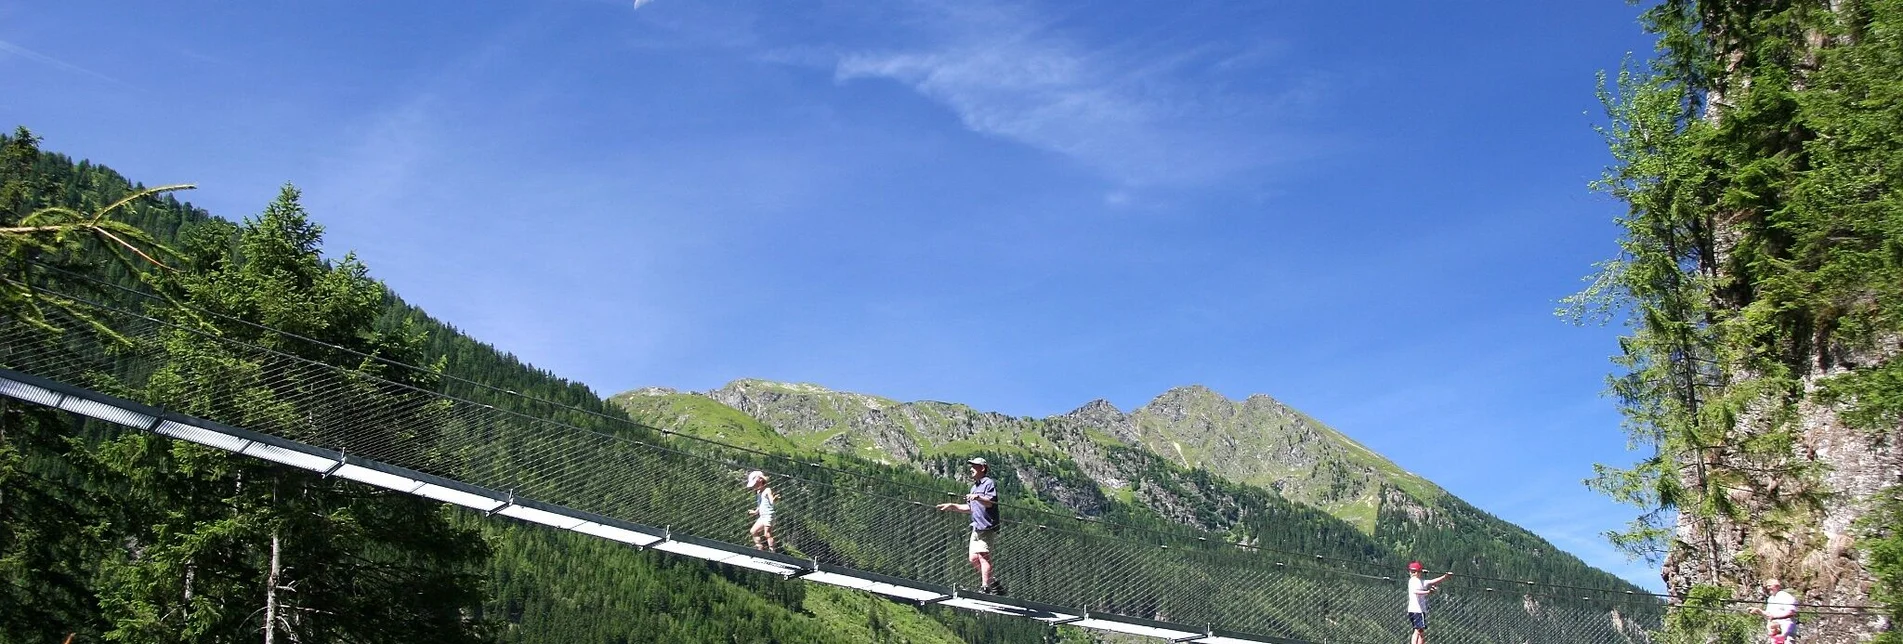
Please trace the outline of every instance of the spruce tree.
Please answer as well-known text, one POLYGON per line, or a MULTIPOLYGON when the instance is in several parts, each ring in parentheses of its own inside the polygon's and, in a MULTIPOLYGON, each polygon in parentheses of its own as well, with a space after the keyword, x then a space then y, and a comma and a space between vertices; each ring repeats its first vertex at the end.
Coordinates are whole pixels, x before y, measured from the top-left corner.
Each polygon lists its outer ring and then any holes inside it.
MULTIPOLYGON (((144 641, 265 641, 388 642, 461 642, 481 640, 482 629, 472 612, 482 599, 479 567, 488 550, 473 531, 453 527, 437 504, 147 435, 130 435, 107 442, 95 451, 100 464, 130 482, 131 503, 123 505, 124 525, 141 526, 105 568, 100 592, 113 639, 144 641)), ((185 413, 296 437, 307 414, 300 391, 320 384, 284 368, 298 357, 342 362, 362 353, 416 361, 421 338, 406 330, 381 334, 372 329, 384 303, 383 290, 349 254, 334 263, 321 257, 322 229, 308 219, 295 188, 287 186, 263 214, 240 225, 197 226, 184 242, 182 271, 160 278, 160 287, 181 305, 157 312, 180 326, 162 335, 164 361, 149 381, 150 398, 185 413), (243 345, 267 348, 271 353, 237 351, 243 345), (268 332, 250 321, 282 330, 268 332)), ((352 405, 373 408, 391 391, 364 384, 347 396, 352 405)), ((427 375, 392 373, 424 386, 427 375)))

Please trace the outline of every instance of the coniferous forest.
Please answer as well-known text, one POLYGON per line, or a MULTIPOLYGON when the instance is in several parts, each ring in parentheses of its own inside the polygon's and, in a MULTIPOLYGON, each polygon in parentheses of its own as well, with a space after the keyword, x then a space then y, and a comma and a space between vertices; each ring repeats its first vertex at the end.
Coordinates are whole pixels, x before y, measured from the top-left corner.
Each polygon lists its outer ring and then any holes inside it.
MULTIPOLYGON (((9 401, 0 442, 0 526, 0 642, 103 641, 174 642, 256 641, 268 629, 291 641, 384 642, 673 642, 1033 642, 1087 640, 1085 632, 1029 621, 907 605, 865 594, 646 552, 574 534, 490 519, 449 506, 282 468, 159 437, 103 428, 45 409, 9 401)), ((403 303, 351 255, 327 256, 316 216, 303 210, 297 190, 288 186, 259 213, 236 222, 210 216, 169 193, 127 201, 110 214, 124 229, 71 227, 145 189, 105 167, 42 150, 23 128, 5 139, 4 225, 19 228, 69 226, 53 235, 9 238, 9 274, 58 280, 63 269, 155 290, 172 303, 150 313, 186 330, 163 338, 164 367, 144 376, 152 395, 177 410, 270 423, 295 411, 260 390, 209 397, 169 384, 202 378, 240 382, 256 366, 196 338, 198 333, 272 343, 245 319, 316 340, 276 348, 315 359, 338 359, 342 350, 435 367, 429 372, 384 375, 479 402, 507 389, 559 404, 553 412, 580 426, 623 414, 586 387, 535 369, 403 303)), ((1373 535, 1270 493, 1131 452, 1122 455, 1157 471, 1154 479, 1239 504, 1251 518, 1236 529, 1282 550, 1399 564, 1412 555, 1464 562, 1489 575, 1604 588, 1618 584, 1569 557, 1538 557, 1544 543, 1517 544, 1493 517, 1449 498, 1442 509, 1452 529, 1433 529, 1395 517, 1382 517, 1373 535)), ((917 470, 812 453, 802 457, 916 489, 946 488, 950 481, 917 470)), ((1141 506, 1111 499, 1102 518, 1135 529, 1182 533, 1182 527, 1141 506)), ((11 289, 8 310, 30 321, 61 315, 61 304, 11 289)), ((1005 494, 1031 508, 1059 508, 1059 502, 1005 482, 1005 494)), ((1043 468, 1077 487, 1095 484, 1059 462, 1043 468)))
MULTIPOLYGON (((277 624, 287 642, 1044 641, 1057 636, 1033 623, 920 610, 855 593, 675 559, 535 527, 497 523, 441 504, 281 469, 162 438, 103 430, 58 412, 8 401, 0 413, 0 642, 182 642, 257 641, 266 622, 277 624)), ((133 283, 141 273, 179 305, 175 319, 221 335, 256 334, 256 328, 191 319, 189 311, 214 311, 289 329, 337 346, 413 363, 436 363, 471 378, 597 413, 615 413, 586 388, 539 371, 430 319, 387 293, 353 257, 325 258, 321 230, 289 186, 264 211, 239 223, 215 218, 169 196, 133 201, 112 213, 131 227, 110 230, 149 255, 121 255, 87 233, 8 237, 8 275, 25 275, 30 261, 133 283)), ((0 227, 41 229, 80 220, 142 189, 102 166, 39 151, 34 137, 23 128, 6 139, 0 227)), ((247 366, 181 333, 165 342, 173 374, 151 374, 154 389, 187 376, 203 377, 247 366)), ((239 401, 178 399, 176 409, 231 412, 260 420, 289 411, 262 401, 252 409, 203 409, 239 401)), ((8 314, 37 315, 44 304, 21 290, 8 290, 8 314)))

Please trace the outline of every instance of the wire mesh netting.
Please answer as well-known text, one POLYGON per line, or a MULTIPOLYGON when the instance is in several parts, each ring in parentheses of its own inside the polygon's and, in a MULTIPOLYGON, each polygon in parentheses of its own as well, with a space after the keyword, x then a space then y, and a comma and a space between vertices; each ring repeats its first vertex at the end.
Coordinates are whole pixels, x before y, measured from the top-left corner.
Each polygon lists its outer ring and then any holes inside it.
MULTIPOLYGON (((818 463, 669 434, 619 418, 568 408, 403 365, 380 363, 330 347, 300 348, 308 340, 267 330, 243 342, 167 322, 133 294, 122 301, 88 303, 89 315, 113 333, 75 322, 57 334, 10 317, 0 324, 0 368, 283 439, 337 454, 462 482, 504 496, 662 528, 668 532, 748 546, 752 495, 740 485, 749 470, 768 471, 780 496, 774 529, 788 554, 819 564, 851 568, 937 587, 976 588, 979 580, 967 560, 967 517, 933 508, 961 490, 954 481, 930 489, 818 463)), ((1266 641, 1367 643, 1405 641, 1409 628, 1404 613, 1406 579, 1378 563, 1306 556, 1226 543, 1215 535, 1146 530, 1013 506, 1008 502, 994 557, 1011 599, 1180 625, 1200 634, 1212 629, 1258 634, 1266 641)), ((1642 594, 1456 577, 1431 599, 1431 625, 1437 641, 1476 643, 1580 642, 1597 643, 1649 642, 1665 608, 1660 598, 1642 594)))

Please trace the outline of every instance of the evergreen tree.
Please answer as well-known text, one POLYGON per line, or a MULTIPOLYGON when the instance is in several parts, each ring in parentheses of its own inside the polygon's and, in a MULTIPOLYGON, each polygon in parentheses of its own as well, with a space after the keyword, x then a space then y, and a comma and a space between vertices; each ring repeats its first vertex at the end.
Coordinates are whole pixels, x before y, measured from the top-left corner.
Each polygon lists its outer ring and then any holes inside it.
MULTIPOLYGON (((61 468, 73 446, 68 437, 75 424, 56 411, 0 398, 0 641, 55 641, 70 635, 94 635, 99 614, 91 578, 100 547, 89 529, 99 516, 95 493, 75 483, 73 475, 61 468)), ((102 230, 117 231, 134 240, 151 241, 141 233, 105 219, 111 208, 87 218, 50 222, 43 216, 50 184, 37 169, 43 161, 36 136, 22 126, 10 137, 0 137, 0 262, 8 269, 0 286, 0 319, 20 320, 50 333, 56 331, 47 316, 74 312, 67 300, 46 297, 30 288, 29 259, 56 260, 75 249, 68 235, 89 219, 102 230)), ((54 214, 72 214, 71 208, 54 208, 54 214)))
MULTIPOLYGON (((99 591, 112 638, 130 641, 253 641, 261 630, 266 641, 372 642, 459 642, 480 640, 481 628, 470 612, 482 601, 478 567, 488 551, 474 532, 450 525, 443 509, 433 502, 371 489, 140 433, 107 441, 93 452, 103 468, 131 483, 118 525, 138 526, 103 568, 99 591)), ((162 336, 164 362, 149 380, 150 397, 178 411, 296 436, 304 411, 291 401, 298 389, 320 386, 282 368, 299 357, 336 360, 355 352, 416 361, 421 338, 410 332, 380 333, 371 330, 383 304, 383 290, 352 256, 330 263, 320 257, 322 229, 308 220, 295 189, 287 186, 262 215, 241 225, 200 225, 185 241, 183 270, 162 277, 158 284, 181 305, 159 312, 179 325, 162 336), (239 354, 232 343, 248 343, 283 354, 239 354), (236 320, 257 321, 309 339, 299 340, 236 320)), ((387 392, 359 383, 353 404, 374 408, 387 392)))
MULTIPOLYGON (((1861 603, 1871 596, 1837 561, 1840 546, 1820 528, 1824 514, 1851 515, 1875 508, 1883 493, 1835 487, 1823 475, 1832 466, 1804 445, 1813 429, 1838 432, 1841 451, 1890 444, 1903 426, 1903 224, 1903 3, 1896 0, 1663 0, 1644 13, 1645 25, 1659 40, 1659 56, 1621 73, 1605 94, 1612 122, 1606 130, 1616 164, 1599 185, 1629 205, 1620 254, 1573 303, 1629 310, 1633 330, 1621 340, 1623 373, 1613 380, 1635 442, 1656 451, 1633 469, 1602 468, 1592 485, 1645 512, 1614 543, 1665 564, 1667 585, 1689 602, 1722 602, 1770 575, 1836 604, 1861 603)), ((1726 620, 1707 621, 1689 612, 1671 620, 1677 630, 1695 637, 1729 632, 1726 620)))

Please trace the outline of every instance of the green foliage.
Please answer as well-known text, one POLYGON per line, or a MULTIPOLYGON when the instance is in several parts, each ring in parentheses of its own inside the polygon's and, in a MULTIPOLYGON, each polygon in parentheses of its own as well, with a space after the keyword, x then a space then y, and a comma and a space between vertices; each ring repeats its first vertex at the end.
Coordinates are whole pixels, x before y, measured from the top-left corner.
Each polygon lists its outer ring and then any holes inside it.
MULTIPOLYGON (((103 555, 98 530, 104 514, 96 491, 78 483, 76 473, 64 465, 75 446, 65 438, 73 426, 55 411, 0 401, 0 641, 54 641, 70 635, 97 636, 100 612, 91 563, 103 555)), ((78 263, 88 241, 109 247, 119 269, 132 266, 119 251, 129 252, 150 264, 158 264, 148 252, 163 250, 145 232, 113 218, 135 208, 138 201, 176 188, 141 190, 117 197, 105 206, 83 208, 55 202, 56 185, 39 169, 48 161, 38 148, 38 138, 22 126, 10 137, 0 135, 0 262, 6 269, 0 281, 0 315, 51 332, 59 331, 54 320, 89 323, 94 332, 105 329, 71 300, 39 291, 28 262, 78 263)))
POLYGON ((1427 517, 1417 521, 1408 508, 1384 503, 1377 526, 1376 540, 1387 549, 1426 561, 1447 562, 1460 571, 1462 575, 1514 580, 1532 580, 1564 586, 1632 589, 1537 536, 1519 529, 1455 497, 1444 496, 1419 508, 1427 517))
POLYGON ((38 208, 47 191, 45 179, 36 171, 40 160, 39 138, 22 125, 0 143, 0 177, 5 177, 0 183, 0 226, 14 226, 38 208))
POLYGON ((766 580, 765 575, 737 581, 721 577, 712 567, 582 536, 467 516, 465 523, 482 529, 498 547, 488 569, 492 584, 491 617, 507 625, 499 640, 505 642, 534 642, 561 639, 583 642, 681 641, 686 642, 741 641, 824 642, 820 628, 796 615, 802 588, 796 583, 767 584, 764 592, 755 592, 746 583, 766 580))
POLYGON ((89 242, 112 251, 102 256, 132 271, 132 258, 163 269, 164 264, 154 256, 171 252, 143 230, 113 217, 134 202, 193 186, 180 185, 138 190, 86 214, 66 205, 42 205, 50 193, 45 177, 37 171, 41 158, 37 137, 22 126, 10 137, 0 136, 0 184, 0 265, 8 269, 0 283, 0 310, 51 333, 58 330, 46 320, 55 313, 90 325, 94 331, 112 335, 111 330, 96 322, 69 298, 37 290, 29 277, 29 261, 69 261, 80 255, 89 242))
MULTIPOLYGON (((1658 559, 1674 548, 1712 567, 1698 572, 1709 583, 1736 583, 1735 574, 1720 570, 1718 544, 1671 542, 1671 521, 1743 523, 1768 534, 1790 535, 1815 522, 1817 469, 1795 456, 1801 403, 1835 404, 1845 420, 1874 432, 1896 432, 1903 415, 1903 384, 1894 342, 1903 335, 1903 1, 1885 0, 1834 3, 1663 0, 1645 11, 1643 22, 1658 39, 1658 56, 1626 67, 1602 93, 1610 118, 1604 132, 1615 163, 1596 186, 1628 204, 1619 253, 1568 306, 1575 320, 1625 312, 1629 325, 1612 390, 1622 404, 1633 445, 1654 453, 1631 470, 1603 467, 1588 484, 1644 512, 1614 543, 1632 554, 1658 559)), ((1728 622, 1687 605, 1672 622, 1674 632, 1729 633, 1728 622)))
MULTIPOLYGON (((303 474, 159 438, 76 424, 40 407, 0 406, 0 641, 57 641, 74 632, 84 641, 256 641, 262 628, 272 549, 279 551, 278 623, 307 641, 716 642, 743 641, 1042 642, 1055 635, 1046 624, 942 609, 927 611, 857 593, 642 552, 585 537, 476 519, 429 502, 303 474)), ((166 197, 128 201, 115 213, 180 251, 167 259, 178 270, 154 277, 138 274, 139 266, 75 258, 70 267, 122 284, 150 283, 178 304, 150 311, 182 327, 160 338, 164 368, 118 383, 102 380, 90 386, 166 401, 173 410, 235 418, 296 437, 296 381, 260 376, 285 371, 203 340, 215 336, 268 346, 289 354, 353 364, 340 348, 437 368, 431 373, 397 371, 375 360, 354 360, 359 371, 481 402, 537 413, 563 423, 648 440, 669 440, 622 422, 622 413, 586 387, 537 370, 412 308, 374 282, 352 257, 323 260, 320 232, 289 187, 262 214, 240 226, 166 197), (314 341, 294 340, 222 316, 288 328, 314 341)), ((141 190, 107 168, 38 152, 22 176, 35 209, 51 204, 91 213, 141 190)), ((390 393, 363 383, 350 396, 390 439, 427 439, 403 432, 439 425, 426 418, 376 418, 377 399, 390 393)), ((86 243, 62 252, 102 253, 101 244, 86 243)))
POLYGON ((1708 585, 1695 585, 1686 593, 1682 603, 1667 615, 1666 631, 1658 639, 1659 644, 1756 644, 1759 640, 1760 620, 1750 615, 1740 613, 1732 602, 1732 596, 1728 590, 1708 585))
MULTIPOLYGON (((1860 519, 1858 526, 1862 534, 1859 542, 1866 556, 1866 569, 1877 582, 1872 593, 1872 598, 1886 607, 1884 614, 1892 624, 1903 623, 1903 487, 1890 487, 1879 497, 1872 511, 1860 519)), ((1871 644, 1903 644, 1903 632, 1893 630, 1876 635, 1871 644)))
POLYGON ((683 393, 652 394, 639 392, 629 392, 610 397, 609 402, 624 410, 633 420, 695 436, 699 436, 726 444, 778 453, 788 453, 795 450, 793 443, 760 421, 705 396, 683 393))
POLYGON ((87 533, 100 513, 94 495, 73 485, 61 472, 45 467, 48 461, 56 461, 70 449, 62 437, 70 427, 57 412, 0 400, 0 641, 15 642, 58 641, 70 634, 94 636, 98 610, 88 562, 100 555, 99 543, 87 533))
MULTIPOLYGON (((1687 203, 1701 178, 1691 143, 1703 122, 1684 119, 1689 88, 1661 73, 1634 71, 1628 66, 1608 88, 1602 78, 1601 96, 1612 120, 1603 130, 1617 163, 1595 186, 1630 204, 1630 214, 1619 221, 1627 230, 1620 259, 1604 263, 1591 288, 1569 301, 1576 312, 1595 307, 1633 309, 1635 330, 1621 341, 1622 356, 1616 362, 1627 371, 1612 381, 1612 392, 1619 398, 1633 444, 1672 456, 1705 444, 1699 437, 1711 429, 1706 395, 1722 374, 1714 368, 1715 333, 1710 322, 1711 277, 1701 268, 1710 264, 1712 253, 1708 219, 1687 203)), ((1614 543, 1632 555, 1658 560, 1663 554, 1670 511, 1677 508, 1677 463, 1669 457, 1647 459, 1631 470, 1601 466, 1589 485, 1615 498, 1649 509, 1626 533, 1614 536, 1614 543)))
POLYGON ((1821 398, 1826 401, 1841 404, 1845 407, 1842 417, 1849 424, 1875 432, 1888 431, 1903 424, 1903 354, 1870 368, 1848 372, 1823 380, 1821 398))
MULTIPOLYGON (((483 598, 475 567, 487 550, 473 533, 449 526, 441 508, 427 501, 381 492, 141 433, 107 439, 89 452, 100 474, 125 483, 113 522, 128 547, 114 550, 102 564, 98 589, 108 639, 122 641, 237 641, 268 628, 302 641, 477 641, 481 625, 465 617, 483 598)), ((321 259, 321 231, 302 211, 296 191, 288 186, 263 214, 241 226, 202 225, 186 238, 182 270, 155 278, 156 285, 181 305, 154 312, 181 325, 161 336, 166 362, 146 381, 150 398, 182 413, 225 418, 253 427, 296 427, 302 413, 290 394, 309 385, 292 378, 265 378, 270 365, 233 353, 207 336, 236 337, 309 358, 339 358, 342 348, 415 361, 418 337, 378 333, 371 328, 382 308, 382 290, 350 256, 335 264, 321 259), (253 320, 290 329, 316 342, 291 342, 232 319, 253 320)), ((353 395, 357 405, 374 409, 379 392, 368 388, 353 395)))

